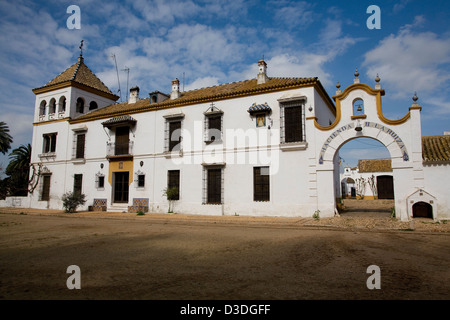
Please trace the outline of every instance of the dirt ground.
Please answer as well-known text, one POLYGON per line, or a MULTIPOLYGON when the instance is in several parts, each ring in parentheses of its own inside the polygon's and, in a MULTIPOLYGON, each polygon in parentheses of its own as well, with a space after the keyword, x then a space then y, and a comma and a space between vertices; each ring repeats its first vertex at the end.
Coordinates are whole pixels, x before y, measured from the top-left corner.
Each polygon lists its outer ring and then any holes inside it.
POLYGON ((349 201, 348 211, 333 219, 290 218, 215 217, 173 214, 149 214, 142 216, 126 213, 85 212, 66 214, 61 211, 0 208, 0 299, 75 299, 218 300, 235 300, 386 299, 450 299, 450 224, 435 222, 429 219, 417 220, 413 224, 394 220, 381 214, 377 217, 364 216, 375 204, 365 210, 352 211, 349 201), (65 283, 70 275, 66 272, 69 265, 78 265, 81 271, 81 290, 69 290, 65 283), (370 275, 366 269, 372 264, 380 267, 381 289, 368 290, 366 283, 370 275))

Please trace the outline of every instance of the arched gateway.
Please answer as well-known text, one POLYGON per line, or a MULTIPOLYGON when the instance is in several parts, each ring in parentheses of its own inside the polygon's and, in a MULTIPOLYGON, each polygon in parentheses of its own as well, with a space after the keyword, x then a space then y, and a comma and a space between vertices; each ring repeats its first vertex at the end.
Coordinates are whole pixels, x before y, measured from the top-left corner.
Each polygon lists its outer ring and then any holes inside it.
POLYGON ((407 204, 407 199, 415 190, 424 188, 424 181, 422 159, 420 114, 421 108, 417 103, 417 96, 413 98, 414 102, 407 113, 403 118, 396 120, 387 119, 382 113, 381 98, 385 93, 379 84, 380 80, 377 75, 375 88, 360 82, 356 71, 354 83, 341 92, 338 82, 336 96, 332 97, 336 103, 336 119, 328 126, 321 126, 314 117, 307 118, 307 130, 314 133, 314 154, 311 154, 310 163, 310 194, 317 199, 317 208, 322 216, 331 216, 335 215, 336 198, 340 196, 339 185, 338 153, 341 146, 350 140, 361 137, 368 137, 379 141, 387 148, 391 156, 394 184, 394 192, 396 217, 403 220, 409 220, 407 204), (355 107, 356 102, 365 108, 355 107))

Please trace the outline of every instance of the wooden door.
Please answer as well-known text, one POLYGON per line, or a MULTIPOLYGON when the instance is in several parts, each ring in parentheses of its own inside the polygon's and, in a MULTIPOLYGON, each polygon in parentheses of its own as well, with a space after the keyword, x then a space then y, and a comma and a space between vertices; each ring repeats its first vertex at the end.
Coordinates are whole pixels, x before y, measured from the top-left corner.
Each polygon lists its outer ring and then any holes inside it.
POLYGON ((394 199, 394 194, 393 177, 391 176, 378 176, 377 179, 378 199, 394 199))

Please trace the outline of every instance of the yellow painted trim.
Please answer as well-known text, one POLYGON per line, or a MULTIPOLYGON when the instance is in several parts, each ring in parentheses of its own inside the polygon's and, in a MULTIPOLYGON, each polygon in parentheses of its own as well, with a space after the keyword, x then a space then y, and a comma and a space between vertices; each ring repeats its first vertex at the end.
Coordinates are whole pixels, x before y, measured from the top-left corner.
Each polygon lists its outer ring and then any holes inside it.
POLYGON ((392 120, 385 118, 382 112, 381 101, 381 96, 379 95, 377 95, 377 113, 380 120, 386 124, 393 125, 397 125, 405 123, 410 117, 410 112, 407 113, 403 118, 396 120, 392 120))
POLYGON ((363 114, 364 115, 359 115, 351 116, 352 121, 353 120, 362 119, 366 119, 367 117, 367 115, 363 114))
POLYGON ((33 89, 32 92, 37 95, 38 94, 49 92, 59 89, 69 87, 75 87, 83 90, 103 97, 111 100, 115 101, 120 98, 119 97, 119 96, 105 92, 71 80, 69 80, 57 84, 51 85, 47 87, 44 87, 33 89))
POLYGON ((111 186, 112 186, 112 176, 114 172, 129 172, 129 184, 130 186, 133 180, 133 160, 116 160, 110 159, 109 165, 109 169, 108 180, 111 186), (121 170, 119 167, 120 161, 123 164, 121 170))
POLYGON ((332 114, 336 116, 336 108, 332 101, 332 100, 326 92, 322 85, 321 86, 320 82, 317 82, 314 86, 314 87, 328 107, 332 113, 332 114))
MULTIPOLYGON (((362 83, 357 83, 349 86, 341 93, 333 97, 336 102, 336 118, 334 122, 329 126, 321 126, 315 120, 314 124, 317 129, 324 131, 331 130, 337 126, 341 119, 341 100, 345 99, 349 94, 351 92, 358 89, 362 90, 371 95, 376 96, 376 100, 377 114, 379 119, 386 124, 391 125, 397 125, 405 123, 410 117, 410 111, 403 117, 401 119, 393 120, 388 119, 383 115, 381 103, 381 98, 385 93, 384 89, 372 89, 369 85, 362 83)), ((358 119, 357 116, 352 116, 351 119, 358 119)))
POLYGON ((422 107, 420 106, 412 106, 408 109, 411 111, 412 110, 417 110, 421 111, 422 109, 422 107))
POLYGON ((63 88, 70 87, 71 85, 71 81, 69 80, 60 83, 44 87, 33 89, 32 90, 33 93, 37 95, 38 94, 44 93, 52 91, 63 88))
POLYGON ((45 125, 46 124, 57 122, 67 121, 71 118, 69 117, 64 117, 66 118, 58 119, 50 120, 39 122, 35 122, 34 121, 33 126, 45 125))
POLYGON ((341 100, 345 99, 348 95, 348 94, 354 90, 359 89, 366 91, 368 94, 376 96, 377 94, 383 95, 385 94, 384 89, 374 89, 369 86, 369 85, 362 83, 357 83, 349 86, 341 93, 340 94, 333 97, 334 100, 338 100, 337 99, 341 100))
POLYGON ((322 131, 326 131, 335 128, 340 121, 341 119, 341 109, 340 100, 337 100, 336 103, 336 116, 335 120, 331 125, 327 126, 321 126, 317 121, 317 119, 314 120, 314 124, 316 128, 322 131))

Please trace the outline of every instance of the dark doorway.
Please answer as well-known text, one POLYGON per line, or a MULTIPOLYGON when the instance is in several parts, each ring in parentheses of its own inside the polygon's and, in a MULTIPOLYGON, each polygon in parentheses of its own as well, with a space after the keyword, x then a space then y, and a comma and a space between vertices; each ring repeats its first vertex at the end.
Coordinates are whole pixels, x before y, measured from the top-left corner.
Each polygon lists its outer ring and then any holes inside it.
POLYGON ((129 172, 115 172, 114 175, 114 202, 117 203, 128 203, 129 183, 129 172))
POLYGON ((222 202, 221 197, 221 176, 222 170, 219 168, 215 169, 208 169, 207 176, 208 181, 206 182, 208 183, 207 188, 207 203, 212 204, 219 204, 222 202))
POLYGON ((73 193, 77 193, 80 194, 82 193, 82 181, 83 175, 81 174, 75 174, 74 177, 74 182, 73 193))
POLYGON ((129 127, 117 127, 116 130, 115 152, 115 155, 126 155, 130 153, 129 150, 129 127))
POLYGON ((50 199, 50 185, 51 175, 43 175, 43 186, 42 190, 41 199, 43 201, 49 201, 50 199))
POLYGON ((414 204, 412 208, 413 210, 413 217, 433 218, 432 210, 432 206, 429 204, 425 202, 418 202, 414 204))
POLYGON ((390 176, 385 175, 381 176, 378 176, 377 179, 378 199, 394 199, 394 191, 393 176, 390 176))

